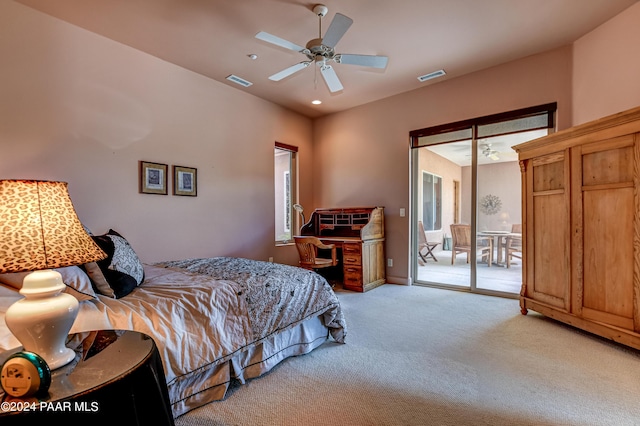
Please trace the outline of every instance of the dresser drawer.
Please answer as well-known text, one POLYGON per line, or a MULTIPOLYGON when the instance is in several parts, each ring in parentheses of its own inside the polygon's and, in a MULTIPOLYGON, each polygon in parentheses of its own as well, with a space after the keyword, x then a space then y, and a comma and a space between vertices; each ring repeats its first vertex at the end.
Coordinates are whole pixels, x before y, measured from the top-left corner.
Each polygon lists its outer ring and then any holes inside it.
POLYGON ((359 254, 343 254, 343 264, 346 265, 351 265, 360 266, 362 263, 362 256, 359 254))
POLYGON ((345 287, 362 287, 362 268, 357 266, 349 266, 345 265, 343 269, 343 279, 345 287))
POLYGON ((343 246, 342 250, 343 252, 343 256, 354 255, 361 255, 362 251, 360 243, 344 243, 343 246))

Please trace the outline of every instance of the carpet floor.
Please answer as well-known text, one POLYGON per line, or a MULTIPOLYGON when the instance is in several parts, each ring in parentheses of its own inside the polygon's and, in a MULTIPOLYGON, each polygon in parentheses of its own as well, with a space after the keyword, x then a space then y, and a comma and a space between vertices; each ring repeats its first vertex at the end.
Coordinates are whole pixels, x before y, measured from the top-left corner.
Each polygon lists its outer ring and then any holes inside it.
POLYGON ((329 341, 310 354, 286 360, 265 375, 233 389, 224 400, 208 404, 176 419, 176 426, 217 425, 577 425, 640 425, 640 352, 559 323, 533 312, 521 316, 517 300, 415 286, 385 285, 363 294, 336 290, 344 309, 348 327, 347 343, 343 345, 329 341))

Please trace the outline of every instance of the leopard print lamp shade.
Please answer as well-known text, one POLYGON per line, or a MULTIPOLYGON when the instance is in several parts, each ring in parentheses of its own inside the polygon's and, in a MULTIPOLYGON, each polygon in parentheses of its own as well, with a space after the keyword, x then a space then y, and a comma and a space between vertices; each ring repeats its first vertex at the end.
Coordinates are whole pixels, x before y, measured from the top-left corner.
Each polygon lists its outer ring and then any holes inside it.
POLYGON ((0 273, 31 271, 78 265, 103 259, 107 256, 94 242, 84 229, 76 214, 68 192, 66 182, 26 180, 0 180, 0 273))

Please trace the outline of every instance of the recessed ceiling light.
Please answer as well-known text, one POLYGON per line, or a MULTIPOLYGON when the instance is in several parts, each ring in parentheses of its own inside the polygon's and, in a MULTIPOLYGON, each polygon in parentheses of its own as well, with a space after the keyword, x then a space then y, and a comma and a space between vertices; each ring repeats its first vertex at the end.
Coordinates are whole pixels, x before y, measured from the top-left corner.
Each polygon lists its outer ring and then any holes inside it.
POLYGON ((249 54, 247 55, 250 59, 255 60, 259 57, 258 56, 257 54, 249 54))
POLYGON ((319 100, 313 100, 311 103, 315 105, 319 105, 323 103, 319 100))

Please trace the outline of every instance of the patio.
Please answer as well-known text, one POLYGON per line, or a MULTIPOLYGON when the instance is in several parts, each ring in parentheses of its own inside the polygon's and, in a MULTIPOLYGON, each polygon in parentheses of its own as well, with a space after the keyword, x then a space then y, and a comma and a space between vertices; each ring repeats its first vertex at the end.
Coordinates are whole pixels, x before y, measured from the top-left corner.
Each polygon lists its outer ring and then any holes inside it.
MULTIPOLYGON (((440 244, 433 252, 438 261, 434 261, 430 256, 425 263, 420 259, 418 263, 417 283, 443 284, 466 287, 470 287, 470 264, 466 264, 466 254, 458 254, 455 264, 451 266, 451 250, 441 250, 440 244)), ((519 294, 522 282, 522 262, 516 258, 507 269, 505 265, 492 264, 490 268, 478 259, 476 286, 479 289, 519 294)))

